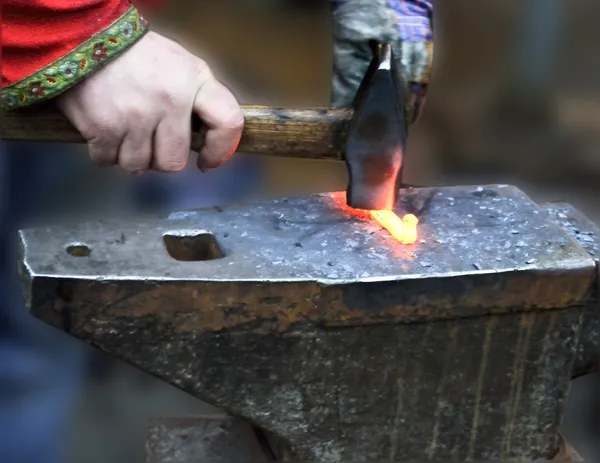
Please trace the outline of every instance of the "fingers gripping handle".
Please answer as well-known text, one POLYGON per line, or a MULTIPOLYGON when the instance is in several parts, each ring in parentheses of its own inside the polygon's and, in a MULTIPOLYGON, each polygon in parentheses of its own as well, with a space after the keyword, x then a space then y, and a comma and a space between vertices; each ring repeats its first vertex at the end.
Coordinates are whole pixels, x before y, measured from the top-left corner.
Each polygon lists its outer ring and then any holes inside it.
MULTIPOLYGON (((310 108, 304 109, 292 109, 256 106, 242 106, 245 124, 238 151, 251 153, 302 158, 342 160, 346 141, 347 127, 353 115, 353 109, 310 108)), ((21 110, 2 113, 1 137, 8 140, 76 143, 82 143, 86 141, 61 112, 50 103, 21 110)), ((201 121, 194 117, 192 124, 193 129, 190 150, 199 151, 204 147, 206 130, 201 121)))

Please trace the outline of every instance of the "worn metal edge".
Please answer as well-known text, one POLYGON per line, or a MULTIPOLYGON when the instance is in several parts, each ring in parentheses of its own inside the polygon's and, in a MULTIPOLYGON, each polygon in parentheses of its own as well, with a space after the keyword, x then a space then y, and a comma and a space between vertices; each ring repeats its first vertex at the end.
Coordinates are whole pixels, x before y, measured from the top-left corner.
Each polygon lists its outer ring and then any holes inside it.
POLYGON ((583 312, 581 330, 576 359, 573 368, 572 377, 576 378, 600 371, 600 254, 590 252, 589 247, 595 247, 600 251, 600 227, 579 210, 571 204, 566 202, 551 202, 541 204, 540 208, 547 216, 549 220, 555 223, 574 239, 590 256, 596 263, 595 280, 591 288, 591 296, 583 312), (563 213, 561 218, 551 212, 563 213), (582 242, 584 236, 593 237, 582 242))
POLYGON ((73 280, 58 278, 31 277, 24 286, 28 307, 33 315, 51 324, 67 330, 65 319, 73 317, 75 312, 85 310, 91 316, 99 310, 109 310, 112 318, 134 318, 159 315, 163 323, 170 323, 170 315, 160 308, 179 300, 176 313, 188 313, 187 330, 213 332, 238 329, 259 332, 285 332, 307 323, 325 328, 382 324, 414 323, 533 311, 567 309, 586 305, 590 296, 590 288, 595 276, 595 267, 590 259, 579 267, 568 271, 527 272, 474 275, 461 279, 442 279, 438 282, 429 280, 401 280, 394 282, 358 283, 343 285, 318 285, 311 281, 292 284, 267 282, 256 284, 248 283, 162 282, 158 285, 148 282, 127 283, 128 289, 126 298, 119 290, 120 282, 73 280), (225 294, 231 294, 231 284, 239 291, 238 299, 223 299, 225 294), (207 294, 208 300, 193 296, 199 292, 207 294), (468 295, 461 297, 462 287, 469 291, 468 295), (68 302, 68 311, 58 308, 68 302), (429 290, 426 301, 420 296, 429 290), (231 306, 242 307, 232 313, 231 306), (85 308, 78 302, 85 300, 85 308), (65 288, 69 298, 65 299, 65 288), (301 303, 291 305, 301 299, 301 303))

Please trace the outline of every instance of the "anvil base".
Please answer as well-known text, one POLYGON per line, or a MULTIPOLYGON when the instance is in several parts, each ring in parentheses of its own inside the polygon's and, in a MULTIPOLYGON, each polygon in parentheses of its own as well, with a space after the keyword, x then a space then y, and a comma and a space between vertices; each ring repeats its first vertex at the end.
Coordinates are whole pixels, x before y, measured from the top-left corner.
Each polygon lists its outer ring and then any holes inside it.
POLYGON ((128 222, 108 221, 21 231, 21 273, 30 310, 37 317, 256 426, 285 445, 287 454, 299 461, 322 462, 502 461, 519 462, 553 459, 561 444, 557 431, 570 379, 597 366, 598 341, 585 326, 598 326, 596 260, 598 230, 568 205, 537 206, 516 188, 500 185, 402 191, 398 213, 411 212, 420 216, 420 239, 412 246, 401 246, 374 222, 346 211, 339 195, 321 195, 186 212, 128 222))

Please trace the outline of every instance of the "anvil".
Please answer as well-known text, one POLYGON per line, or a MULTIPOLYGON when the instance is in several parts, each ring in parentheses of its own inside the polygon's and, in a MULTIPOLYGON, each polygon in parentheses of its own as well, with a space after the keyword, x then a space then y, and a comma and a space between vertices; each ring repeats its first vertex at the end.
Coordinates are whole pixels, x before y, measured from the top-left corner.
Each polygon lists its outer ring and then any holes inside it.
POLYGON ((568 205, 539 206, 514 186, 494 185, 407 190, 401 193, 396 213, 412 212, 419 216, 419 241, 403 247, 373 221, 349 215, 339 194, 324 194, 181 212, 129 221, 109 220, 20 231, 20 270, 26 299, 33 315, 260 428, 283 444, 287 454, 301 462, 464 462, 521 462, 552 459, 561 443, 557 431, 571 378, 597 367, 598 341, 585 326, 598 326, 596 257, 597 229, 568 205))

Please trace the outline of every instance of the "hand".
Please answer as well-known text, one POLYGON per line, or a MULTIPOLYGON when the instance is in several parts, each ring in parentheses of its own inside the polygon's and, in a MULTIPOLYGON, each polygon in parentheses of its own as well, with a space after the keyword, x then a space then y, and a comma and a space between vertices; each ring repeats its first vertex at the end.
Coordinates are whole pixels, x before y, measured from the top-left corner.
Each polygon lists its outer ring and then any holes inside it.
POLYGON ((139 174, 151 169, 166 172, 179 171, 185 167, 190 153, 191 129, 191 116, 193 111, 207 125, 206 144, 198 156, 198 167, 203 170, 217 167, 229 159, 239 144, 244 122, 240 107, 234 96, 212 74, 207 64, 176 43, 154 32, 150 32, 115 60, 57 98, 58 107, 87 140, 91 159, 102 165, 119 165, 128 172, 139 174))

